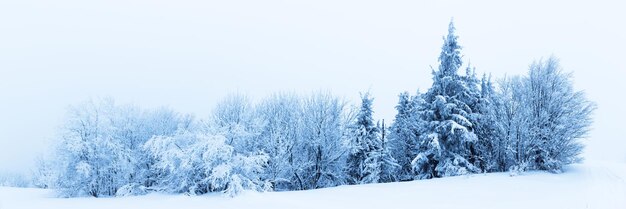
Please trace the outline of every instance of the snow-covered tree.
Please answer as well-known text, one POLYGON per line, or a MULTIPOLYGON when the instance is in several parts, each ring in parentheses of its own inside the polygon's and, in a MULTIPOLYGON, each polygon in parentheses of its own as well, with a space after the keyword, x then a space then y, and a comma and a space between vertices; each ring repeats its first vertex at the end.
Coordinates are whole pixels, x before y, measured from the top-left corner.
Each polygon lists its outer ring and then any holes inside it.
POLYGON ((236 153, 233 146, 226 144, 226 137, 221 135, 202 132, 193 132, 182 130, 172 136, 158 136, 153 138, 143 146, 157 161, 155 166, 159 174, 157 184, 160 190, 177 193, 200 194, 222 191, 231 196, 239 193, 244 190, 264 190, 265 184, 259 179, 267 160, 267 156, 260 152, 253 155, 247 155, 236 153))
POLYGON ((227 97, 217 104, 212 113, 212 117, 209 121, 213 127, 219 128, 227 139, 227 143, 235 148, 235 151, 239 153, 253 153, 259 149, 259 144, 254 141, 260 133, 262 124, 262 121, 254 117, 253 105, 248 96, 237 93, 237 94, 228 94, 227 97))
POLYGON ((171 134, 177 129, 188 125, 191 121, 190 117, 180 115, 170 110, 162 109, 155 111, 144 111, 135 106, 125 105, 116 105, 112 99, 93 100, 71 107, 67 113, 65 125, 60 131, 60 138, 54 158, 56 181, 55 186, 59 188, 64 196, 79 196, 83 195, 98 196, 115 196, 120 188, 142 188, 149 187, 154 180, 150 166, 154 163, 142 149, 143 144, 154 135, 166 135, 171 134))
POLYGON ((532 163, 533 167, 544 170, 559 171, 563 165, 579 161, 583 146, 579 139, 586 137, 592 122, 591 115, 596 106, 586 99, 583 92, 574 90, 570 73, 564 73, 555 57, 551 57, 546 60, 533 63, 530 67, 528 76, 526 80, 526 105, 529 109, 531 119, 530 121, 529 138, 532 142, 531 149, 526 151, 532 154, 528 161, 532 163))
POLYGON ((344 142, 346 135, 346 127, 351 118, 344 102, 328 93, 317 93, 304 100, 302 106, 302 125, 301 136, 296 143, 298 144, 294 147, 294 153, 300 153, 294 156, 294 165, 296 165, 293 182, 298 190, 320 188, 334 186, 344 184, 345 175, 344 171, 345 163, 345 159, 348 153, 348 149, 344 142))
POLYGON ((201 150, 196 148, 200 140, 204 140, 206 143, 213 142, 217 145, 213 148, 221 151, 225 149, 219 138, 215 139, 210 137, 218 137, 216 136, 208 136, 194 133, 187 130, 180 130, 172 136, 156 136, 151 139, 144 145, 144 149, 155 162, 152 168, 157 175, 155 177, 156 181, 153 186, 157 190, 173 192, 206 193, 209 189, 206 182, 201 181, 207 178, 203 170, 205 163, 201 159, 201 150))
POLYGON ((500 118, 501 112, 502 99, 499 94, 495 91, 495 87, 491 81, 491 77, 487 78, 486 73, 481 80, 481 97, 478 103, 478 110, 479 114, 477 119, 475 131, 478 137, 478 141, 475 146, 478 154, 475 165, 480 167, 484 171, 506 171, 508 163, 508 156, 507 152, 510 148, 509 144, 506 140, 505 132, 504 119, 500 118))
POLYGON ((348 165, 348 182, 352 184, 387 182, 396 179, 392 174, 398 166, 396 162, 392 157, 386 147, 383 147, 383 143, 381 139, 381 130, 373 121, 373 112, 372 107, 373 99, 367 93, 362 95, 361 100, 361 107, 353 127, 353 135, 350 141, 350 153, 347 160, 348 165))
POLYGON ((530 149, 531 140, 529 140, 528 131, 530 127, 530 115, 526 106, 525 98, 526 91, 524 86, 523 77, 517 76, 502 79, 499 83, 499 87, 497 96, 500 100, 496 103, 496 113, 503 130, 504 137, 501 141, 503 150, 494 150, 504 152, 504 163, 503 171, 507 169, 511 170, 520 171, 526 170, 528 164, 527 158, 528 153, 525 151, 530 149))
POLYGON ((111 113, 114 109, 114 103, 111 99, 99 101, 90 101, 82 105, 72 107, 68 112, 67 121, 61 133, 61 143, 58 152, 60 159, 58 185, 64 195, 71 196, 87 195, 94 196, 110 196, 114 195, 117 189, 125 184, 122 172, 129 168, 129 164, 121 145, 115 141, 111 135, 112 129, 110 123, 112 120, 111 113))
POLYGON ((35 161, 36 164, 32 174, 32 180, 33 186, 40 188, 47 189, 52 188, 56 188, 56 184, 58 179, 58 171, 55 167, 55 163, 58 163, 52 159, 48 156, 44 157, 44 155, 38 155, 35 161))
MULTIPOLYGON (((284 93, 274 95, 256 104, 243 94, 230 94, 216 106, 208 120, 200 121, 167 108, 145 110, 133 105, 118 105, 111 99, 92 100, 69 108, 52 156, 39 159, 38 168, 34 172, 34 186, 59 189, 63 196, 118 196, 142 194, 154 190, 176 193, 201 194, 212 192, 223 192, 232 196, 244 190, 266 191, 303 190, 341 185, 399 181, 459 175, 478 172, 515 171, 538 169, 559 172, 564 165, 579 161, 583 146, 579 140, 587 136, 592 122, 591 118, 595 105, 586 99, 584 93, 573 88, 571 74, 563 72, 556 57, 532 63, 527 75, 502 79, 496 86, 485 74, 482 80, 477 79, 475 68, 468 65, 463 76, 458 71, 463 65, 461 51, 454 25, 451 21, 438 59, 439 67, 433 70, 433 83, 426 93, 413 95, 405 92, 399 95, 396 115, 392 126, 387 130, 383 121, 382 125, 374 123, 372 106, 374 100, 367 94, 362 95, 360 108, 348 107, 345 102, 329 93, 319 93, 306 96, 284 93)), ((0 183, 7 182, 15 182, 14 178, 2 178, 0 183)))
POLYGON ((495 110, 496 117, 500 119, 504 139, 497 142, 503 144, 493 149, 497 152, 501 152, 505 159, 500 162, 505 168, 518 171, 533 169, 548 170, 559 173, 563 165, 579 161, 583 146, 580 140, 586 137, 592 122, 591 115, 596 105, 586 99, 583 92, 574 90, 570 73, 563 72, 556 58, 551 57, 546 60, 533 63, 529 68, 528 75, 521 77, 515 77, 503 80, 500 84, 498 100, 495 110))
POLYGON ((388 130, 385 124, 385 120, 382 120, 382 124, 377 125, 382 134, 380 138, 381 142, 381 149, 378 151, 379 159, 377 160, 380 164, 380 177, 378 182, 394 182, 399 180, 398 173, 401 167, 391 153, 391 144, 389 143, 388 130))
POLYGON ((132 132, 136 132, 137 137, 141 139, 132 147, 133 155, 137 158, 135 167, 137 179, 134 183, 146 187, 151 187, 156 180, 157 173, 153 172, 152 165, 156 163, 155 159, 150 156, 150 154, 144 151, 143 146, 148 140, 155 136, 171 136, 182 130, 191 130, 195 122, 193 115, 182 114, 168 108, 156 108, 158 109, 144 111, 141 121, 132 132))
POLYGON ((298 155, 301 153, 295 153, 294 149, 300 141, 302 126, 301 102, 300 97, 294 94, 284 93, 278 93, 266 99, 256 107, 257 116, 263 121, 263 129, 257 141, 259 142, 262 151, 266 153, 269 157, 268 164, 262 177, 270 182, 274 190, 278 191, 295 189, 293 182, 295 169, 293 169, 299 166, 294 163, 294 155, 298 155))
POLYGON ((381 145, 379 137, 379 130, 374 123, 373 118, 373 112, 372 107, 373 99, 369 97, 369 93, 366 93, 361 96, 361 106, 354 125, 353 126, 353 136, 350 141, 350 152, 347 160, 348 178, 348 182, 352 184, 368 183, 377 182, 379 177, 378 161, 371 161, 378 157, 370 153, 375 151, 381 149, 381 145), (365 161, 370 158, 370 163, 365 161), (364 182, 367 178, 368 182, 364 182))
POLYGON ((481 128, 486 129, 492 129, 491 125, 496 125, 493 123, 483 122, 484 116, 485 113, 481 112, 481 105, 485 105, 489 104, 488 99, 482 95, 481 82, 477 77, 475 67, 468 65, 466 68, 466 75, 462 77, 463 83, 461 91, 456 96, 462 103, 466 105, 468 110, 466 118, 472 123, 471 130, 476 136, 476 141, 467 145, 469 149, 469 155, 465 158, 481 171, 485 171, 490 159, 485 157, 486 153, 490 153, 490 147, 484 145, 491 143, 491 133, 482 133, 477 130, 481 128))
POLYGON ((413 180, 415 176, 412 167, 411 162, 418 153, 418 141, 421 130, 425 125, 421 119, 419 112, 423 105, 423 99, 419 93, 415 96, 410 96, 408 92, 404 92, 399 95, 399 101, 396 107, 397 113, 395 117, 394 122, 390 128, 389 145, 392 156, 397 162, 400 167, 397 176, 397 180, 404 181, 413 180))
POLYGON ((421 116, 427 125, 420 135, 419 153, 412 162, 414 170, 418 172, 418 178, 427 178, 459 175, 481 171, 473 165, 474 153, 472 147, 478 140, 474 132, 475 121, 473 121, 475 110, 471 102, 475 101, 472 83, 457 73, 462 64, 460 52, 461 48, 458 44, 454 26, 452 21, 449 26, 448 35, 444 38, 444 42, 439 59, 439 69, 433 73, 433 86, 423 96, 425 103, 421 116))

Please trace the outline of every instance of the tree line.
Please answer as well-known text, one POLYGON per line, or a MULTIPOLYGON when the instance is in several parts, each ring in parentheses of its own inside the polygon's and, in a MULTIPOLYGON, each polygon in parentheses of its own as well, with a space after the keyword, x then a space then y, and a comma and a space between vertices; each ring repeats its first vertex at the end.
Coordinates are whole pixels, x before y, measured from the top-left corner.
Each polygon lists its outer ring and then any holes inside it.
POLYGON ((452 21, 442 47, 438 68, 433 70, 433 84, 425 93, 401 93, 396 108, 397 114, 389 127, 373 118, 373 99, 369 93, 362 93, 359 107, 350 106, 345 100, 326 92, 301 95, 290 93, 278 93, 256 102, 241 94, 231 94, 217 104, 209 118, 201 119, 166 108, 145 109, 132 105, 118 105, 111 99, 92 100, 70 107, 52 155, 39 161, 35 176, 36 186, 57 189, 64 196, 119 196, 144 194, 153 191, 193 194, 223 192, 232 196, 245 190, 266 191, 306 190, 341 185, 405 181, 488 172, 539 170, 560 172, 564 165, 579 162, 583 147, 580 140, 587 137, 592 121, 591 115, 596 106, 586 99, 584 93, 573 88, 571 73, 564 72, 555 57, 537 61, 530 65, 527 75, 510 77, 493 82, 490 76, 484 75, 479 79, 473 66, 465 66, 464 76, 458 72, 463 67, 461 49, 452 21))

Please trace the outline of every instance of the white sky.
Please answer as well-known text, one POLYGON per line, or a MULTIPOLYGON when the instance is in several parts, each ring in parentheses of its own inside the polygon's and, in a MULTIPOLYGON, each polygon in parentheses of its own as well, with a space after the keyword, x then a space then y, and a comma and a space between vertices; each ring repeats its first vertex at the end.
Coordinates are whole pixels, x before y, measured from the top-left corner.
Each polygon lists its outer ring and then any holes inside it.
POLYGON ((90 97, 111 96, 121 103, 134 103, 144 107, 169 106, 179 111, 206 117, 215 103, 227 93, 237 91, 259 98, 277 91, 293 91, 304 93, 326 89, 355 102, 360 91, 370 90, 375 98, 376 117, 392 121, 398 94, 403 91, 415 92, 419 88, 425 90, 431 85, 430 65, 435 66, 450 17, 454 17, 466 63, 469 59, 480 73, 490 72, 497 76, 523 74, 532 60, 555 54, 566 71, 574 71, 576 88, 585 90, 599 106, 586 155, 590 159, 613 159, 626 160, 626 142, 621 131, 625 110, 622 106, 622 90, 626 89, 626 65, 623 61, 626 38, 624 5, 619 1, 524 1, 520 2, 486 1, 376 1, 352 0, 270 1, 108 0, 85 1, 79 0, 9 0, 0 2, 0 171, 26 171, 31 168, 34 156, 47 148, 48 140, 53 138, 68 105, 84 101, 90 97))

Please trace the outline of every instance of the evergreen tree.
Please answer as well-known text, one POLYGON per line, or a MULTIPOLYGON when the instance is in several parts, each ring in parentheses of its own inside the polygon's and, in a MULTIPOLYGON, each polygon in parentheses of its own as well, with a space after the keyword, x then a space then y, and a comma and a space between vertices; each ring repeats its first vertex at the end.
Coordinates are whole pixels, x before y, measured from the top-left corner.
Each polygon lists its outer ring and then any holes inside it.
POLYGON ((493 103, 488 92, 492 91, 488 85, 486 80, 480 80, 477 78, 475 68, 468 65, 466 69, 466 74, 463 78, 465 83, 463 92, 459 98, 464 103, 468 106, 470 110, 468 118, 474 125, 474 132, 477 137, 476 143, 469 144, 470 155, 468 159, 473 165, 483 171, 491 167, 492 157, 489 156, 493 148, 492 142, 497 137, 493 126, 498 126, 497 121, 491 120, 486 114, 490 114, 493 103))
POLYGON ((389 182, 396 180, 396 172, 399 166, 395 160, 390 154, 388 146, 386 146, 383 139, 385 131, 384 127, 380 127, 380 124, 375 125, 373 121, 372 110, 373 99, 369 97, 369 92, 362 96, 362 104, 354 125, 353 135, 351 139, 351 152, 348 158, 348 182, 354 184, 368 183, 389 182))
POLYGON ((396 107, 397 113, 395 117, 393 125, 390 128, 389 145, 393 158, 397 160, 399 167, 400 165, 397 176, 397 180, 404 181, 413 180, 415 176, 411 164, 411 162, 418 153, 418 141, 420 130, 425 125, 418 114, 419 109, 423 104, 423 100, 419 93, 415 96, 410 96, 408 92, 404 92, 399 95, 399 101, 396 107))
POLYGON ((389 141, 387 135, 387 129, 385 125, 385 121, 382 119, 382 125, 377 124, 377 126, 381 132, 381 138, 380 136, 381 144, 381 149, 377 151, 379 156, 378 161, 380 165, 380 169, 379 180, 378 182, 393 182, 398 181, 398 173, 400 166, 395 159, 391 154, 389 141))
POLYGON ((427 124, 425 128, 420 134, 419 153, 412 162, 414 170, 418 172, 418 178, 425 178, 460 175, 480 171, 472 162, 477 154, 472 148, 478 140, 474 130, 475 126, 474 104, 476 97, 472 86, 475 82, 468 82, 468 78, 458 75, 458 69, 462 66, 460 47, 457 41, 458 37, 455 33, 455 28, 452 21, 449 25, 448 34, 444 41, 439 59, 439 69, 433 73, 433 86, 424 95, 424 111, 419 114, 427 124))
MULTIPOLYGON (((356 121, 353 127, 353 137, 351 138, 350 145, 351 149, 348 158, 348 182, 352 184, 361 184, 367 176, 372 175, 367 179, 370 181, 378 181, 377 177, 379 174, 377 169, 370 168, 375 165, 371 165, 366 169, 366 159, 369 158, 373 159, 377 157, 371 152, 381 149, 381 144, 378 135, 380 130, 376 126, 373 121, 372 113, 373 113, 372 107, 373 99, 369 97, 369 93, 367 93, 362 95, 362 100, 361 107, 357 116, 356 121)), ((367 162, 367 164, 376 164, 379 162, 367 162)))
POLYGON ((488 79, 486 74, 484 74, 481 83, 481 97, 478 106, 479 117, 477 119, 477 123, 475 132, 479 140, 476 146, 479 158, 477 165, 484 171, 505 171, 507 168, 507 156, 506 152, 509 148, 508 144, 505 139, 503 122, 498 117, 501 110, 499 107, 501 103, 499 96, 495 91, 490 76, 488 79))

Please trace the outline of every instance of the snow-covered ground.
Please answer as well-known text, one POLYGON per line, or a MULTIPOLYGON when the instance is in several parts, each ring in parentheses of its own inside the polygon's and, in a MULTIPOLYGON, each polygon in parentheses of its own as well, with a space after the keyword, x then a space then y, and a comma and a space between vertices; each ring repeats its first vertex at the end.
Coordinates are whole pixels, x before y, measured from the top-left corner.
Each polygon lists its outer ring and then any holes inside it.
POLYGON ((257 193, 249 192, 233 198, 218 194, 199 196, 152 194, 144 196, 117 198, 56 198, 53 191, 49 190, 0 187, 0 209, 35 208, 57 208, 61 209, 80 208, 148 208, 152 209, 165 208, 183 208, 187 209, 198 208, 235 208, 239 209, 252 208, 322 208, 326 209, 333 208, 471 208, 483 209, 494 208, 564 208, 568 209, 585 208, 609 208, 622 209, 626 208, 626 164, 592 162, 579 165, 568 166, 563 174, 554 174, 543 172, 530 172, 511 177, 508 173, 483 174, 399 183, 348 186, 306 191, 257 193))

